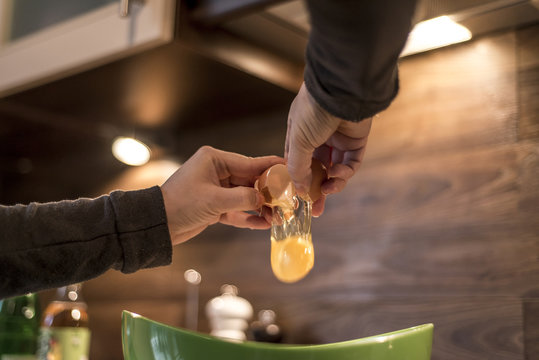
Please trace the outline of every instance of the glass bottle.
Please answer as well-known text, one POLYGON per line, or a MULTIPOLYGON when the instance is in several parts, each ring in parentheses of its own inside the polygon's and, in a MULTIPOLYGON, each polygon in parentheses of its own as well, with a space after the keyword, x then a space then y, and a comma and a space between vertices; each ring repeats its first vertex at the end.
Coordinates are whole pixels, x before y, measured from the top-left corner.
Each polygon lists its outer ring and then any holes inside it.
POLYGON ((24 360, 35 359, 37 341, 39 329, 40 309, 38 294, 28 294, 22 296, 0 299, 0 360, 24 360))
POLYGON ((88 327, 88 320, 87 305, 82 298, 81 290, 82 284, 75 284, 64 287, 58 289, 56 299, 51 302, 44 311, 41 327, 39 343, 38 356, 38 360, 87 360, 89 356, 90 338, 90 331, 88 327))

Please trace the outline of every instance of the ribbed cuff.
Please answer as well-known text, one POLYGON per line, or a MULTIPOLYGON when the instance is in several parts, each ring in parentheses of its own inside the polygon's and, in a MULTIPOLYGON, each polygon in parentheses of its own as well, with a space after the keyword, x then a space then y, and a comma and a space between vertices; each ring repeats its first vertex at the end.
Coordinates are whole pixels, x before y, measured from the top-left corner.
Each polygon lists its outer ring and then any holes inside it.
POLYGON ((110 197, 115 213, 118 238, 123 250, 123 265, 120 270, 124 273, 131 273, 141 269, 169 265, 172 260, 172 246, 168 228, 164 203, 161 191, 158 185, 148 189, 133 191, 116 191, 111 193, 110 197))
POLYGON ((320 106, 331 114, 342 119, 355 122, 358 122, 364 119, 369 118, 388 108, 391 103, 398 94, 399 88, 398 70, 396 70, 393 91, 388 98, 380 102, 370 101, 364 101, 352 96, 334 96, 326 91, 316 76, 314 71, 307 62, 304 77, 305 85, 311 95, 320 106))

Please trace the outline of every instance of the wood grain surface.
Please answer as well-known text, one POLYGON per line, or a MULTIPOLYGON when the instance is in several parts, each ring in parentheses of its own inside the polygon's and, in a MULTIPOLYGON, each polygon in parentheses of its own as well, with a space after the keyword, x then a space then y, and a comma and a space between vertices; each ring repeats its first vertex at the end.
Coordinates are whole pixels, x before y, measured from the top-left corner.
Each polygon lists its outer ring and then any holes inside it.
POLYGON ((523 327, 524 333, 525 355, 525 359, 532 360, 539 358, 539 328, 538 324, 539 320, 539 300, 537 296, 528 298, 524 300, 523 307, 524 326, 523 327))
POLYGON ((520 114, 519 125, 519 136, 523 139, 533 139, 537 140, 539 137, 539 57, 538 53, 539 45, 539 28, 536 26, 522 30, 517 33, 518 49, 517 55, 518 63, 518 80, 519 110, 520 114))
MULTIPOLYGON (((186 286, 182 273, 189 268, 196 268, 203 276, 200 288, 200 331, 210 330, 203 311, 204 304, 219 293, 219 287, 225 283, 235 284, 256 309, 274 309, 286 334, 286 341, 293 343, 323 343, 346 340, 433 322, 435 327, 432 359, 486 360, 491 359, 538 360, 539 356, 539 141, 537 123, 539 47, 537 43, 539 25, 482 38, 460 45, 408 58, 401 63, 401 92, 392 106, 374 121, 364 165, 343 192, 328 199, 324 214, 313 222, 313 236, 316 258, 314 269, 304 280, 292 285, 280 283, 272 275, 269 262, 270 244, 268 231, 248 231, 215 224, 193 240, 174 248, 173 265, 126 275, 112 271, 85 284, 94 336, 91 358, 96 359, 121 359, 119 315, 122 309, 132 310, 174 326, 183 326, 186 286)), ((262 121, 248 127, 246 119, 212 131, 191 131, 191 142, 180 145, 190 150, 204 143, 249 154, 282 153, 283 124, 273 127, 262 121), (266 141, 259 141, 262 133, 266 141)), ((262 115, 277 121, 286 114, 287 108, 262 115)))
POLYGON ((402 61, 400 71, 401 91, 388 110, 381 113, 375 122, 377 132, 375 137, 371 138, 368 148, 369 161, 384 159, 390 160, 397 156, 424 156, 428 154, 438 154, 482 147, 489 147, 514 142, 516 138, 517 97, 515 92, 516 82, 516 59, 515 50, 516 42, 514 33, 505 33, 454 47, 442 49, 402 61))

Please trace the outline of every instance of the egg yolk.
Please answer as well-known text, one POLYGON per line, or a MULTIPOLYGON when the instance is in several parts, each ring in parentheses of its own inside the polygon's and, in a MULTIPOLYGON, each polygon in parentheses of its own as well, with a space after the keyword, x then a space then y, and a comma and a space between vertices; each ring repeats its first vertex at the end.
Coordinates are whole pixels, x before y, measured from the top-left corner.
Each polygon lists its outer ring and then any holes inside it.
POLYGON ((275 276, 281 281, 289 283, 298 281, 307 275, 314 265, 314 251, 310 234, 305 237, 297 235, 290 236, 280 240, 275 240, 272 236, 271 241, 271 265, 275 276))

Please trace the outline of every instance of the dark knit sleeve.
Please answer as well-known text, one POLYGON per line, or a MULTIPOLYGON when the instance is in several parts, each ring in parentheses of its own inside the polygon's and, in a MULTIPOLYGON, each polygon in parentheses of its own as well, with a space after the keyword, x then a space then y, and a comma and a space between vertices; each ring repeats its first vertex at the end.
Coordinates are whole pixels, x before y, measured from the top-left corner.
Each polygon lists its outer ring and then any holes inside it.
POLYGON ((140 269, 170 264, 172 255, 172 249, 161 190, 157 187, 136 191, 116 191, 108 195, 93 199, 82 199, 42 204, 34 203, 28 205, 0 206, 0 298, 84 281, 95 277, 112 268, 129 274, 140 269))
POLYGON ((397 94, 399 86, 398 79, 397 62, 410 30, 415 7, 415 0, 380 0, 376 1, 366 0, 307 0, 312 27, 306 53, 306 67, 304 77, 306 87, 319 105, 335 116, 348 120, 357 121, 372 116, 388 107, 397 94))

